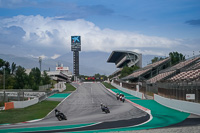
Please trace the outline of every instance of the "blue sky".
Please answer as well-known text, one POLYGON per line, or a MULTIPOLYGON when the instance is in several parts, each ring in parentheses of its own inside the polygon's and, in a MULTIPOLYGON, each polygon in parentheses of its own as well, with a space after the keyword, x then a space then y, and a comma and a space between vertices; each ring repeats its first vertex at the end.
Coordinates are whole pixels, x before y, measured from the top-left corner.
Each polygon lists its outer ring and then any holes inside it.
POLYGON ((195 54, 200 54, 200 0, 0 0, 0 53, 34 57, 42 56, 44 58, 56 58, 70 51, 70 37, 74 35, 81 35, 82 43, 82 51, 89 52, 106 52, 110 53, 114 50, 129 50, 141 53, 144 55, 164 56, 173 51, 177 51, 183 53, 183 55, 192 56, 194 51, 195 54))

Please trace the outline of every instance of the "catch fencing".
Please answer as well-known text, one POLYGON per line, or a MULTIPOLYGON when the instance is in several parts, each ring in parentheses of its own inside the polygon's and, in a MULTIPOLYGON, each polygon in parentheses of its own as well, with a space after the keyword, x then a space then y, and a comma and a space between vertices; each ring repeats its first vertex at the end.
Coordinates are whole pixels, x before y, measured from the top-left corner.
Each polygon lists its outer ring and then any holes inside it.
POLYGON ((167 82, 163 83, 158 83, 158 95, 168 98, 180 100, 184 100, 194 102, 198 102, 199 104, 200 100, 200 82, 178 82, 180 83, 172 82, 167 82))
POLYGON ((155 94, 168 98, 174 99, 187 101, 200 103, 200 82, 161 82, 154 84, 146 84, 145 82, 131 83, 124 82, 120 81, 114 80, 114 83, 122 87, 143 93, 145 97, 150 99, 154 97, 149 97, 149 95, 152 96, 155 94), (139 86, 139 90, 137 90, 137 85, 139 86))

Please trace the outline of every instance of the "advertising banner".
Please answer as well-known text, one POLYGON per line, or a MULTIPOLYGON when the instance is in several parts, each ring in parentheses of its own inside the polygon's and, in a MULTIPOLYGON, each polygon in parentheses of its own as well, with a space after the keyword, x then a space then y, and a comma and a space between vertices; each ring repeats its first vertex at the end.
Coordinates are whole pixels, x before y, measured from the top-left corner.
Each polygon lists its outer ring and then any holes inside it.
POLYGON ((71 36, 71 51, 81 51, 81 36, 71 36))
POLYGON ((186 94, 186 100, 195 100, 195 94, 186 94))

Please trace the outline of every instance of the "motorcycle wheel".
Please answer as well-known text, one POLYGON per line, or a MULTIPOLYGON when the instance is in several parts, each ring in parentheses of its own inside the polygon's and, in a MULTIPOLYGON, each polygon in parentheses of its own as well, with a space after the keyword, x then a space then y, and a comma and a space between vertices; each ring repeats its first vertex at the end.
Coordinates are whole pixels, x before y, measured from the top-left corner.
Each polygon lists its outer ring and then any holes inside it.
POLYGON ((64 116, 64 120, 67 120, 67 118, 68 117, 64 116))
POLYGON ((60 116, 57 116, 57 118, 60 122, 62 120, 60 116))

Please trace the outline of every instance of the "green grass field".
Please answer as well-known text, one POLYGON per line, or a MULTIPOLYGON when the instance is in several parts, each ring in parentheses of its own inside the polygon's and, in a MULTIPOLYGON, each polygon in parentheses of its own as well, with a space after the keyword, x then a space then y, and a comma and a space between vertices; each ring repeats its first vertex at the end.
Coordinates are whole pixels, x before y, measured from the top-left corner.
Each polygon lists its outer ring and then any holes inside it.
POLYGON ((64 84, 66 85, 66 90, 61 93, 68 93, 76 90, 76 88, 69 83, 64 84))
POLYGON ((16 109, 6 110, 0 111, 0 124, 11 123, 25 122, 24 121, 39 119, 44 117, 53 109, 61 102, 55 101, 43 101, 39 103, 22 109, 16 109))
MULTIPOLYGON (((49 112, 57 106, 60 102, 56 101, 43 101, 41 102, 36 104, 22 109, 16 109, 6 110, 0 111, 0 124, 13 123, 23 122, 26 121, 38 119, 45 117, 49 112)), ((61 93, 67 93, 62 95, 65 97, 69 95, 69 93, 77 89, 70 84, 71 83, 66 83, 66 90, 63 92, 61 93)))
POLYGON ((111 89, 117 89, 109 83, 105 82, 102 82, 102 83, 106 88, 111 89))

